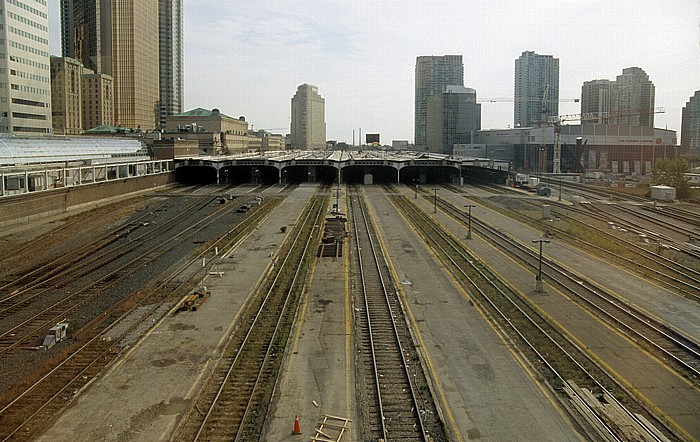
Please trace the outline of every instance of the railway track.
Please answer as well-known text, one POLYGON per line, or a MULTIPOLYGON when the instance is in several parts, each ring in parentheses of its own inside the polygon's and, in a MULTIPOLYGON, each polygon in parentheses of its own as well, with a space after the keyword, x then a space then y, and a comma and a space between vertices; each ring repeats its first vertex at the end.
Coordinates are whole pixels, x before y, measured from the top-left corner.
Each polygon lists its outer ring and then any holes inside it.
MULTIPOLYGON (((86 267, 76 273, 68 272, 50 277, 35 284, 29 282, 26 288, 3 300, 3 313, 15 312, 19 309, 31 310, 24 306, 31 301, 40 308, 27 317, 18 314, 14 323, 0 332, 0 355, 42 338, 45 331, 88 303, 121 284, 137 272, 145 268, 151 263, 165 255, 226 214, 234 210, 233 205, 226 205, 218 208, 182 230, 171 231, 177 222, 156 233, 171 232, 165 240, 160 239, 146 250, 142 250, 136 255, 126 253, 138 251, 133 245, 142 243, 134 241, 127 242, 119 252, 112 253, 108 251, 86 261, 86 267), (46 292, 55 292, 64 290, 70 284, 74 289, 68 293, 57 297, 46 306, 35 299, 46 296, 46 292), (81 278, 82 283, 75 289, 74 278, 81 278), (115 265, 109 268, 105 266, 113 261, 115 265), (32 293, 34 287, 37 291, 32 293)), ((194 204, 194 213, 212 202, 208 199, 203 203, 194 204)), ((154 234, 146 233, 140 238, 146 237, 153 238, 154 234)))
MULTIPOLYGON (((181 300, 183 293, 187 293, 195 287, 201 277, 203 257, 211 256, 218 250, 225 252, 235 246, 247 235, 254 231, 256 225, 279 204, 279 199, 269 199, 263 206, 254 210, 242 221, 180 266, 161 278, 158 282, 142 289, 119 304, 115 305, 75 333, 73 337, 79 344, 65 351, 63 358, 35 381, 16 389, 14 398, 0 408, 0 440, 33 440, 56 414, 68 404, 106 367, 128 349, 136 338, 151 328, 156 319, 166 314, 181 300)), ((213 259, 205 270, 212 265, 213 259)))
MULTIPOLYGON (((114 228, 91 241, 85 242, 56 257, 47 262, 42 263, 27 271, 18 272, 5 276, 0 284, 0 293, 7 294, 0 297, 0 304, 16 297, 18 293, 49 279, 69 269, 74 272, 80 266, 82 261, 88 258, 95 262, 95 253, 100 252, 113 255, 118 254, 120 250, 109 250, 105 248, 119 240, 132 235, 129 239, 133 241, 132 248, 138 243, 134 241, 142 241, 149 235, 162 231, 200 210, 208 204, 216 193, 222 193, 221 189, 217 188, 200 195, 183 208, 178 207, 176 214, 173 218, 163 220, 163 214, 175 208, 173 198, 167 198, 154 205, 153 204, 137 210, 141 213, 131 219, 124 225, 114 228), (146 234, 139 234, 138 230, 141 226, 152 224, 150 231, 146 234)), ((86 222, 83 217, 77 216, 73 220, 46 235, 42 235, 24 244, 13 252, 17 254, 25 253, 44 247, 48 236, 60 235, 86 222)), ((206 186, 177 186, 168 193, 175 195, 196 192, 206 186)), ((120 246, 123 249, 128 248, 129 244, 120 246)), ((4 309, 0 306, 0 312, 4 309)))
MULTIPOLYGON (((660 228, 671 234, 687 237, 697 235, 698 231, 680 225, 675 219, 670 221, 666 219, 666 215, 659 206, 655 207, 647 204, 641 205, 628 206, 620 204, 604 204, 597 208, 608 217, 630 226, 636 230, 643 231, 652 235, 656 234, 663 237, 663 233, 657 233, 660 228), (614 211, 620 212, 622 214, 615 214, 614 211), (644 210, 643 214, 639 209, 644 210), (625 214, 626 217, 620 216, 625 214)), ((670 241, 674 241, 673 239, 666 237, 664 239, 670 241)))
POLYGON ((580 196, 587 198, 596 197, 602 200, 613 201, 630 201, 640 203, 649 203, 653 202, 650 198, 623 193, 617 191, 613 188, 609 189, 563 180, 550 180, 549 183, 550 187, 556 185, 568 190, 570 194, 580 196))
POLYGON ((365 440, 438 441, 446 439, 419 360, 387 262, 378 244, 376 230, 369 219, 363 197, 354 191, 350 198, 350 209, 357 253, 359 280, 356 305, 360 306, 360 312, 356 317, 356 323, 361 335, 360 356, 362 377, 371 388, 367 393, 369 406, 364 412, 368 421, 368 434, 363 435, 365 440))
POLYGON ((280 263, 275 267, 246 308, 239 325, 227 344, 220 361, 212 371, 204 386, 179 424, 175 436, 176 440, 237 441, 259 440, 266 417, 292 323, 305 282, 306 271, 315 253, 315 248, 320 240, 320 224, 328 204, 328 197, 313 197, 297 221, 294 233, 282 246, 277 259, 280 263))
POLYGON ((647 440, 684 439, 681 430, 660 418, 640 404, 634 396, 604 370, 562 332, 553 325, 530 303, 526 297, 515 291, 487 268, 470 251, 429 216, 404 196, 389 190, 389 197, 394 205, 416 229, 446 267, 473 297, 473 301, 495 321, 502 333, 506 333, 556 392, 559 399, 585 434, 589 434, 593 440, 647 440), (608 404, 616 413, 609 413, 603 404, 608 404))
MULTIPOLYGON (((598 317, 629 336, 633 341, 637 342, 694 384, 700 387, 700 345, 695 341, 681 332, 647 315, 602 287, 592 282, 551 260, 544 258, 542 262, 542 273, 552 285, 579 303, 598 317)), ((473 230, 491 243, 532 269, 536 272, 539 265, 539 256, 536 250, 519 242, 500 230, 472 215, 471 220, 473 230)), ((468 220, 463 211, 443 199, 438 198, 438 207, 466 225, 468 220)))
POLYGON ((164 204, 133 220, 127 225, 114 229, 101 237, 78 247, 69 253, 16 277, 14 281, 5 285, 0 288, 6 294, 0 300, 0 318, 4 318, 26 307, 29 303, 50 290, 56 290, 103 267, 132 252, 148 240, 156 235, 166 232, 193 214, 210 204, 212 199, 206 198, 196 200, 178 211, 177 216, 155 224, 145 231, 140 228, 154 220, 152 213, 164 210, 168 205, 164 204))
MULTIPOLYGON (((553 214, 560 219, 566 221, 569 225, 563 229, 550 222, 545 227, 539 220, 515 211, 508 211, 507 216, 549 232, 556 237, 566 241, 578 248, 583 248, 607 260, 611 260, 658 284, 671 290, 677 294, 700 302, 700 272, 682 263, 664 256, 640 245, 626 240, 590 223, 591 217, 605 224, 610 221, 595 205, 585 204, 574 206, 565 206, 551 201, 556 209, 553 214)), ((486 200, 469 197, 474 201, 502 212, 503 210, 486 200)), ((541 213, 542 207, 534 201, 524 200, 528 204, 532 204, 534 212, 541 213)), ((621 227, 629 228, 630 232, 635 228, 628 224, 620 224, 621 227)), ((464 193, 460 188, 449 188, 457 193, 464 193)), ((427 194, 422 195, 428 199, 427 194)))
MULTIPOLYGON (((640 274, 689 298, 700 301, 700 272, 693 268, 680 262, 663 256, 661 252, 662 242, 669 244, 678 244, 674 240, 666 236, 646 230, 640 230, 638 226, 632 224, 621 218, 611 218, 618 220, 613 224, 617 227, 639 235, 644 235, 657 244, 657 252, 633 242, 624 240, 602 229, 596 227, 571 215, 571 213, 578 214, 588 219, 593 218, 611 225, 610 217, 608 213, 593 205, 583 205, 584 209, 577 207, 566 207, 558 206, 556 215, 563 219, 579 224, 585 224, 586 230, 592 230, 608 244, 616 244, 635 255, 633 259, 627 257, 622 254, 615 253, 614 259, 624 262, 627 268, 635 269, 640 274)), ((590 248, 599 250, 606 254, 604 249, 580 238, 576 238, 575 243, 585 244, 590 248)), ((557 228, 557 234, 565 237, 571 236, 557 228)))

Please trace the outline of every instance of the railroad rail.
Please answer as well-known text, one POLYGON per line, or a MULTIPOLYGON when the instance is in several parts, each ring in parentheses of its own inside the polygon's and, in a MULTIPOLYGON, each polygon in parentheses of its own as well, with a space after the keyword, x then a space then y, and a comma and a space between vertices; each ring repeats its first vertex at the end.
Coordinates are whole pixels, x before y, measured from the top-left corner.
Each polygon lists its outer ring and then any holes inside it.
POLYGON ((220 361, 210 374, 204 386, 179 424, 174 438, 179 440, 240 441, 257 440, 261 433, 294 317, 305 281, 306 270, 314 256, 315 245, 320 241, 319 225, 329 201, 327 197, 313 197, 296 223, 295 230, 279 251, 275 267, 246 308, 239 325, 227 344, 220 361))
MULTIPOLYGON (((99 273, 95 271, 114 261, 108 251, 86 261, 85 267, 78 269, 77 275, 69 271, 65 274, 55 275, 45 280, 37 282, 38 292, 31 295, 32 283, 28 283, 28 288, 14 294, 11 299, 4 299, 4 303, 12 303, 4 311, 16 312, 19 307, 47 292, 60 290, 75 282, 76 278, 85 278, 89 273, 94 279, 86 281, 69 293, 58 297, 47 306, 35 311, 28 317, 17 315, 16 322, 0 333, 0 355, 15 349, 37 338, 42 338, 46 330, 75 311, 118 285, 154 261, 170 252, 197 233, 218 220, 225 214, 233 211, 233 205, 223 205, 182 230, 173 231, 169 237, 150 246, 148 250, 135 256, 128 256, 127 252, 136 251, 135 247, 128 242, 114 255, 126 258, 116 263, 116 267, 109 268, 99 273), (22 297, 16 302, 16 297, 22 297)), ((206 201, 202 204, 195 204, 194 209, 201 209, 212 201, 206 201)), ((142 237, 154 238, 154 234, 147 232, 142 237)), ((177 224, 169 224, 167 230, 177 224)), ((42 303, 34 302, 40 307, 42 303)), ((135 245, 141 243, 134 241, 135 245)))
MULTIPOLYGON (((590 221, 591 217, 602 222, 610 221, 592 204, 583 204, 575 206, 564 205, 550 201, 555 208, 553 215, 574 225, 576 231, 583 231, 584 233, 575 235, 553 223, 549 223, 545 226, 538 220, 515 211, 508 211, 506 215, 540 229, 545 229, 558 238, 565 240, 579 248, 591 251, 606 259, 615 261, 642 276, 672 290, 676 293, 687 298, 700 301, 700 272, 690 267, 632 242, 627 241, 589 222, 579 220, 573 214, 579 214, 590 221)), ((498 211, 504 211, 487 200, 468 197, 474 201, 498 211)), ((536 200, 524 199, 524 203, 535 206, 538 214, 543 209, 536 200)), ((447 186, 447 188, 457 193, 464 193, 463 189, 447 186)), ((634 228, 629 224, 620 224, 620 226, 628 226, 631 232, 634 228)), ((669 243, 673 240, 668 238, 669 243)), ((427 194, 422 195, 427 198, 427 194)))
MULTIPOLYGON (((605 239, 607 243, 618 244, 625 247, 636 255, 633 260, 621 254, 615 254, 614 259, 623 261, 626 266, 637 271, 641 275, 675 291, 686 297, 700 301, 700 272, 693 268, 661 255, 661 243, 674 244, 674 240, 658 233, 640 229, 623 219, 617 218, 615 225, 640 235, 644 234, 657 243, 659 250, 655 252, 630 241, 626 241, 604 230, 577 219, 568 213, 572 212, 590 218, 592 217, 602 222, 611 223, 608 213, 600 210, 597 206, 586 204, 584 209, 577 207, 568 207, 557 206, 556 216, 580 224, 586 224, 586 229, 593 231, 599 236, 605 239)), ((609 255, 609 251, 581 238, 576 238, 557 228, 557 235, 569 237, 576 243, 583 244, 592 249, 602 251, 604 255, 609 255)))
POLYGON ((368 217, 363 197, 354 191, 349 203, 355 240, 359 274, 358 300, 362 313, 357 315, 356 322, 362 338, 360 347, 363 373, 367 383, 373 386, 368 395, 371 399, 367 413, 369 433, 364 439, 419 441, 445 440, 444 430, 436 419, 437 411, 424 379, 424 375, 407 325, 404 318, 403 311, 387 262, 378 244, 376 231, 368 217), (431 423, 424 423, 424 415, 431 423))
POLYGON ((654 201, 649 198, 630 194, 617 191, 614 187, 608 189, 601 187, 579 183, 564 180, 548 179, 544 179, 545 183, 549 185, 556 185, 568 190, 572 195, 576 195, 588 198, 592 196, 598 197, 601 199, 611 201, 631 201, 639 203, 650 203, 654 201))
POLYGON ((535 365, 551 387, 570 398, 570 402, 564 404, 574 419, 582 425, 583 431, 592 434, 595 439, 610 440, 664 440, 665 436, 682 439, 675 433, 681 431, 670 423, 666 422, 647 409, 613 377, 607 373, 580 348, 545 318, 540 313, 525 296, 515 291, 490 270, 458 240, 451 235, 428 215, 404 196, 389 189, 389 197, 394 205, 416 229, 446 267, 473 297, 473 301, 499 323, 499 328, 522 345, 518 345, 525 353, 528 360, 535 365), (607 403, 618 412, 610 415, 601 402, 607 403), (590 394, 580 394, 588 390, 590 394))
MULTIPOLYGON (((131 221, 126 225, 113 230, 89 243, 79 246, 71 252, 17 277, 13 283, 9 283, 0 288, 8 294, 0 298, 0 318, 4 318, 24 308, 33 300, 51 290, 59 289, 111 263, 133 251, 153 236, 167 231, 189 216, 210 204, 212 198, 195 200, 179 211, 176 216, 165 221, 154 224, 152 228, 145 230, 138 230, 153 220, 151 214, 144 214, 131 221), (119 241, 127 238, 127 241, 119 241)), ((162 205, 154 210, 159 212, 168 206, 162 205)))
MULTIPOLYGON (((598 317, 629 336, 636 342, 643 342, 646 348, 656 354, 658 358, 700 387, 700 345, 688 336, 648 315, 611 293, 605 288, 590 281, 555 262, 545 257, 542 261, 542 275, 547 277, 551 283, 564 293, 570 296, 598 317)), ((539 255, 534 249, 519 242, 500 230, 490 225, 472 214, 471 219, 473 231, 537 272, 539 262, 539 255)), ((443 199, 438 198, 438 207, 465 224, 469 221, 463 211, 443 199)))
POLYGON ((222 236, 155 283, 145 288, 116 305, 75 333, 74 337, 80 344, 68 352, 66 357, 39 378, 16 393, 14 399, 0 408, 0 440, 33 440, 45 427, 45 422, 50 420, 96 377, 98 373, 110 364, 129 348, 135 334, 140 335, 152 327, 153 319, 161 317, 180 301, 183 292, 188 292, 195 286, 201 277, 203 257, 210 256, 218 249, 224 253, 239 244, 242 239, 253 231, 256 225, 280 203, 281 199, 267 199, 262 207, 250 212, 248 216, 222 236))

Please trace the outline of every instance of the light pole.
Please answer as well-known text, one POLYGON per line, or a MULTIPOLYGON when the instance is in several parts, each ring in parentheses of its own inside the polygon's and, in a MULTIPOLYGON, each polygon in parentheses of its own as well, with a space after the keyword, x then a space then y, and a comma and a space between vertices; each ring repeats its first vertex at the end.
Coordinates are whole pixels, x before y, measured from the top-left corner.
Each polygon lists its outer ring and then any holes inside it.
POLYGON ((559 181, 559 194, 558 201, 561 201, 562 197, 562 182, 561 177, 558 177, 559 181))
POLYGON ((417 195, 418 187, 419 180, 415 179, 413 180, 414 186, 414 199, 417 199, 417 195))
POLYGON ((471 211, 472 207, 476 207, 476 205, 470 205, 465 205, 464 207, 468 208, 468 226, 467 239, 471 239, 472 238, 471 231, 471 211))
POLYGON ((536 277, 536 292, 541 293, 545 293, 542 281, 542 255, 543 243, 550 243, 550 240, 542 239, 537 240, 532 240, 533 243, 539 243, 539 258, 538 273, 536 277))
POLYGON ((434 209, 433 213, 437 213, 437 188, 435 188, 434 191, 434 209))

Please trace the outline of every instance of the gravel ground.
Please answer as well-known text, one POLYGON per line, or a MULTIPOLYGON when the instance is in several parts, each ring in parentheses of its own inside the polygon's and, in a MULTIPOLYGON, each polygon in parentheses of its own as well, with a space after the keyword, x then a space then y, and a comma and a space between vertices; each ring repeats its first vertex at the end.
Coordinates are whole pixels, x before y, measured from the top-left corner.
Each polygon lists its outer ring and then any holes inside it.
MULTIPOLYGON (((7 281, 52 261, 57 256, 61 256, 88 242, 114 234, 115 230, 138 222, 138 228, 128 235, 133 237, 166 222, 180 213, 189 204, 196 201, 209 202, 167 231, 143 240, 135 250, 98 270, 57 290, 53 290, 34 303, 24 308, 22 312, 0 320, 0 330, 8 330, 19 318, 28 316, 30 312, 36 311, 106 274, 116 267, 144 254, 149 250, 199 220, 205 215, 220 207, 214 196, 156 196, 138 197, 62 219, 55 219, 24 229, 18 229, 0 238, 0 279, 7 281), (141 225, 143 216, 147 217, 149 225, 141 225), (75 217, 79 217, 80 222, 74 224, 75 217), (61 226, 70 226, 67 230, 61 226)), ((69 335, 116 303, 157 280, 159 276, 174 269, 205 243, 222 235, 244 216, 231 209, 223 217, 161 256, 153 259, 120 283, 104 291, 100 296, 71 314, 66 318, 70 324, 69 335)), ((5 403, 14 396, 13 386, 30 381, 53 366, 52 361, 62 359, 62 354, 79 343, 70 338, 49 350, 22 349, 0 356, 0 403, 5 403)), ((130 239, 122 237, 101 250, 107 251, 130 239)), ((41 337, 30 346, 41 344, 41 337)))

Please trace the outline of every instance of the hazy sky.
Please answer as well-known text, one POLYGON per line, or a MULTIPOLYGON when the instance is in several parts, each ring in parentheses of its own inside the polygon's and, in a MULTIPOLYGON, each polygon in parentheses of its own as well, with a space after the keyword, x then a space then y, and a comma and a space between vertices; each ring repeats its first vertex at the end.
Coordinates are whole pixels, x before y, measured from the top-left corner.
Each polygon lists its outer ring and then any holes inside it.
MULTIPOLYGON (((524 50, 554 56, 560 59, 560 98, 579 98, 583 81, 604 78, 614 80, 624 68, 636 66, 645 70, 656 87, 656 106, 665 108, 665 113, 656 115, 656 126, 680 131, 681 109, 700 86, 700 0, 451 0, 371 0, 336 1, 328 0, 184 0, 184 109, 216 107, 232 117, 244 116, 254 127, 289 132, 291 99, 300 83, 316 84, 326 103, 327 138, 351 142, 353 134, 380 133, 383 144, 395 139, 414 140, 414 69, 417 55, 463 54, 465 86, 476 89, 478 98, 514 97, 514 61, 524 50)), ((482 128, 505 128, 513 125, 513 103, 482 103, 482 128)), ((59 0, 49 0, 51 17, 51 53, 60 55, 59 0)), ((580 112, 579 103, 560 102, 560 115, 580 112)))

